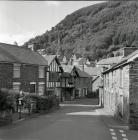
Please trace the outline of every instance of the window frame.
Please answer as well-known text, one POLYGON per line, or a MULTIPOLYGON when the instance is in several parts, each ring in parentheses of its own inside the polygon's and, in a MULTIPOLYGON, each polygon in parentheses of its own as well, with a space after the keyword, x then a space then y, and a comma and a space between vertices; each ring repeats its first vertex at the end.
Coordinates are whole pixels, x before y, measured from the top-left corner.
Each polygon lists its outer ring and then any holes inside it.
POLYGON ((14 63, 13 66, 13 78, 20 78, 21 74, 21 68, 20 70, 21 64, 14 63), (17 72, 18 72, 18 73, 17 74, 17 72))
POLYGON ((39 66, 38 73, 39 76, 37 77, 41 78, 45 78, 45 67, 43 66, 39 66))
POLYGON ((50 71, 48 76, 49 76, 48 80, 49 78, 49 82, 60 82, 60 72, 52 72, 50 71), (53 74, 53 75, 52 76, 52 74, 53 74), (55 76, 55 77, 54 78, 54 76, 55 76))
POLYGON ((35 85, 35 92, 31 92, 30 90, 30 93, 36 93, 36 82, 30 82, 30 86, 33 85, 35 85))
POLYGON ((45 83, 43 82, 39 82, 38 85, 38 94, 40 95, 44 95, 45 89, 45 83), (40 86, 43 85, 43 92, 44 93, 40 94, 39 90, 40 92, 40 86))
POLYGON ((20 87, 21 83, 19 82, 13 82, 13 90, 18 91, 20 91, 20 87), (19 90, 14 89, 14 86, 19 86, 19 90))

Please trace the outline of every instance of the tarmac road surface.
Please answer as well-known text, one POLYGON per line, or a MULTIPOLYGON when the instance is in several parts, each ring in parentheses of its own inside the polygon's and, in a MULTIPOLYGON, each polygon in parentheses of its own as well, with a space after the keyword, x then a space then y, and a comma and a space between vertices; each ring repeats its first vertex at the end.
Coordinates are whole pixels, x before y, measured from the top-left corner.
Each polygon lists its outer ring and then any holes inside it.
POLYGON ((51 113, 27 120, 21 122, 10 126, 1 127, 0 130, 0 140, 128 140, 127 133, 125 130, 119 129, 113 129, 107 126, 101 117, 96 109, 99 106, 95 105, 97 101, 93 99, 82 99, 80 100, 79 100, 68 102, 61 104, 61 108, 52 113, 51 113))

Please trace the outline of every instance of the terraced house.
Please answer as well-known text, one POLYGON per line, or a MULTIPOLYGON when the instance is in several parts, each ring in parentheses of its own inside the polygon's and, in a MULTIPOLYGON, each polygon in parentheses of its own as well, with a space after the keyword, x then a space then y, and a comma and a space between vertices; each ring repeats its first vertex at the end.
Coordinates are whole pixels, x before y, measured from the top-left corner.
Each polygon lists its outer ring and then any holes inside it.
MULTIPOLYGON (((132 53, 129 51, 128 55, 125 55, 122 60, 111 68, 107 70, 103 73, 104 77, 104 106, 110 113, 123 120, 127 123, 129 124, 130 128, 138 128, 138 50, 137 50, 132 53)), ((128 49, 126 48, 125 48, 124 51, 128 49)), ((131 48, 132 47, 128 48, 130 50, 131 48)), ((134 48, 131 49, 134 50, 134 48)))
POLYGON ((0 44, 0 90, 1 88, 12 89, 18 91, 22 91, 36 94, 41 95, 47 94, 46 93, 46 72, 48 64, 46 60, 39 54, 29 49, 19 47, 19 46, 1 43, 0 44))

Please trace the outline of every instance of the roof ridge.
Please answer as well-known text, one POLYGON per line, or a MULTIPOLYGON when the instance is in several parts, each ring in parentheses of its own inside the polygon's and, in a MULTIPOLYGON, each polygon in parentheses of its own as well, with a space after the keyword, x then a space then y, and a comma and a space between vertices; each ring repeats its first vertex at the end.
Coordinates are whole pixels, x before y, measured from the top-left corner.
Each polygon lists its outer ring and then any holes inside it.
POLYGON ((30 50, 31 49, 27 48, 20 46, 12 44, 4 43, 0 42, 0 44, 5 45, 7 45, 18 48, 30 51, 30 50))
POLYGON ((29 49, 28 49, 21 47, 17 47, 19 46, 4 43, 0 43, 1 57, 1 61, 5 61, 15 63, 13 62, 23 63, 30 64, 43 65, 47 65, 47 63, 45 59, 38 53, 29 49))
POLYGON ((7 57, 11 57, 16 61, 20 61, 18 60, 17 59, 17 58, 8 52, 6 51, 2 48, 0 48, 0 49, 2 52, 3 53, 7 55, 9 56, 7 57))

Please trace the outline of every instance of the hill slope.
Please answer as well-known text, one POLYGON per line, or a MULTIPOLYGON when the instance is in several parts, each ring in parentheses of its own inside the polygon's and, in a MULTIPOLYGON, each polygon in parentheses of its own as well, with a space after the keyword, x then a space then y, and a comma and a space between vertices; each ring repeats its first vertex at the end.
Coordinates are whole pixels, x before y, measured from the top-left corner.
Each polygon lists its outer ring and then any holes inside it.
POLYGON ((44 48, 48 54, 55 53, 59 51, 61 55, 65 55, 69 58, 72 53, 80 54, 84 54, 88 56, 93 60, 105 57, 106 54, 111 52, 115 50, 123 45, 138 45, 138 2, 135 1, 129 2, 107 2, 99 4, 94 5, 80 9, 69 15, 63 20, 49 31, 40 36, 35 37, 24 44, 26 46, 31 43, 34 43, 37 49, 44 48))

